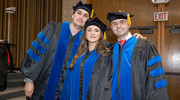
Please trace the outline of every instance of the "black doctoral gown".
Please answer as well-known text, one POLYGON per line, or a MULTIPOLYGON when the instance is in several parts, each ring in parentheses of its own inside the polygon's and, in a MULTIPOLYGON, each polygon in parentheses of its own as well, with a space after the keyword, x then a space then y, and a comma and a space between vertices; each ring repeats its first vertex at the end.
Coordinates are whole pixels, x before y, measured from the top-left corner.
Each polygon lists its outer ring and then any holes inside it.
MULTIPOLYGON (((67 39, 67 44, 66 42, 67 48, 63 54, 62 55, 66 56, 64 57, 64 61, 62 61, 63 65, 62 66, 60 75, 58 75, 59 73, 56 75, 60 77, 58 83, 56 82, 58 85, 56 90, 55 96, 53 95, 55 100, 59 100, 62 90, 64 83, 65 78, 68 65, 68 61, 70 57, 72 52, 73 52, 73 55, 75 55, 77 51, 72 51, 72 50, 74 43, 75 36, 72 36, 71 33, 69 26, 69 23, 71 22, 51 22, 39 33, 37 38, 36 39, 32 44, 31 48, 28 51, 22 63, 21 68, 22 73, 24 74, 26 78, 28 78, 32 80, 34 84, 34 90, 32 98, 34 100, 40 100, 44 97, 48 83, 49 78, 52 73, 51 69, 55 60, 60 60, 58 59, 54 59, 57 52, 57 47, 59 43, 67 39), (66 34, 71 34, 70 35, 71 36, 63 38, 62 41, 59 42, 60 36, 61 34, 65 34, 64 37, 66 34), (65 33, 64 31, 62 32, 61 30, 65 30, 65 33), (62 26, 65 25, 67 26, 62 26)), ((80 41, 80 36, 78 41, 79 43, 80 41)), ((82 33, 82 29, 80 32, 82 33)), ((59 67, 57 66, 55 65, 55 67, 59 67)), ((63 47, 62 47, 63 49, 65 48, 63 47)))
MULTIPOLYGON (((71 96, 71 100, 111 100, 111 85, 112 67, 112 55, 111 53, 107 53, 109 54, 105 56, 99 55, 97 59, 97 60, 92 57, 92 51, 90 52, 88 52, 80 62, 80 66, 74 66, 74 68, 72 74, 72 85, 71 96), (90 81, 87 81, 88 76, 90 77, 90 81), (89 72, 90 69, 92 68, 92 73, 91 71, 89 72), (90 59, 92 61, 90 61, 86 59, 90 59), (93 63, 94 60, 94 65, 93 63), (90 66, 85 66, 88 65, 90 66), (87 88, 87 92, 86 90, 87 88), (88 67, 90 68, 87 68, 88 67)), ((77 64, 77 61, 76 62, 77 64)))
POLYGON ((164 71, 162 65, 161 59, 159 54, 157 50, 152 41, 151 41, 147 39, 135 39, 135 37, 131 37, 123 46, 123 48, 121 48, 119 43, 113 44, 109 44, 112 46, 113 54, 113 60, 112 91, 112 100, 163 100, 167 100, 169 99, 167 87, 167 83, 165 77, 164 71), (117 63, 113 61, 117 60, 117 63), (115 56, 118 55, 120 56, 115 56))
POLYGON ((7 81, 7 74, 8 60, 8 53, 6 48, 5 45, 1 45, 0 43, 0 91, 4 91, 2 90, 6 89, 7 81))

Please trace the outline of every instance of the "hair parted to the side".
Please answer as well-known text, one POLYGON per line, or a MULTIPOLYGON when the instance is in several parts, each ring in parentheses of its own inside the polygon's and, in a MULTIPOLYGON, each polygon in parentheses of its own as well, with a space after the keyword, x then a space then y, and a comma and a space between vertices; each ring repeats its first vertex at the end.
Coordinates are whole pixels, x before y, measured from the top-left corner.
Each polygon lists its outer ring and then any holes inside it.
MULTIPOLYGON (((69 67, 70 70, 74 68, 75 63, 77 59, 87 52, 88 50, 87 45, 88 47, 88 40, 86 38, 86 32, 84 32, 81 38, 81 42, 79 46, 77 54, 75 55, 69 67)), ((111 52, 110 49, 109 50, 105 44, 103 37, 103 34, 101 30, 101 36, 97 43, 95 47, 95 52, 99 53, 101 55, 105 56, 108 54, 106 53, 104 52, 111 52)))

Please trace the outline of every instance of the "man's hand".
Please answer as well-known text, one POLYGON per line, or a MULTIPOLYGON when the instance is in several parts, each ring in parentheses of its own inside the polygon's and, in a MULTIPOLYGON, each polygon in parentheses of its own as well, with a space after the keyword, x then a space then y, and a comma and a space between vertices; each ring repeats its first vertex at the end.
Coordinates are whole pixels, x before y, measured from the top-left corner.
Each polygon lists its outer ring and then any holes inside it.
POLYGON ((32 83, 27 83, 26 81, 24 89, 25 91, 25 95, 28 97, 32 97, 32 95, 34 91, 34 84, 32 83))
POLYGON ((147 39, 147 37, 143 37, 141 34, 137 33, 136 33, 134 34, 133 35, 133 36, 137 36, 136 39, 139 38, 147 39))

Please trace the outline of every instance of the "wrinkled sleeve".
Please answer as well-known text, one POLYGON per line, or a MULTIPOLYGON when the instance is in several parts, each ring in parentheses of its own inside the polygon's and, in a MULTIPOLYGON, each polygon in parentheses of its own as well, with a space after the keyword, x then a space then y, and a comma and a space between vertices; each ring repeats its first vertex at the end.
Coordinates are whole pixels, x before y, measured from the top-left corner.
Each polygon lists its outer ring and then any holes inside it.
POLYGON ((27 52, 27 54, 26 54, 24 59, 21 65, 21 70, 20 68, 21 72, 26 76, 24 77, 31 79, 33 81, 35 81, 37 78, 43 67, 43 63, 45 62, 46 55, 48 51, 47 47, 49 46, 47 45, 50 45, 51 34, 52 35, 54 31, 54 23, 56 22, 52 22, 45 26, 45 27, 37 36, 37 38, 33 41, 32 45, 27 52))
POLYGON ((168 92, 167 87, 167 82, 165 76, 165 72, 162 65, 162 61, 160 56, 156 48, 153 43, 149 40, 148 39, 147 61, 147 70, 148 68, 146 83, 146 99, 149 100, 169 100, 168 92))

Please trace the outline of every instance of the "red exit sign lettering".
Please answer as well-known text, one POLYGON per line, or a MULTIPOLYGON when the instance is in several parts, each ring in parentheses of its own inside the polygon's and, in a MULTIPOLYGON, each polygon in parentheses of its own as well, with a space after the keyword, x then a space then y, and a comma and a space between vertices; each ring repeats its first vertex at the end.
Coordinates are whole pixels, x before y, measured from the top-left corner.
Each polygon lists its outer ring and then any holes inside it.
POLYGON ((154 21, 167 21, 168 19, 168 12, 154 12, 154 21))

